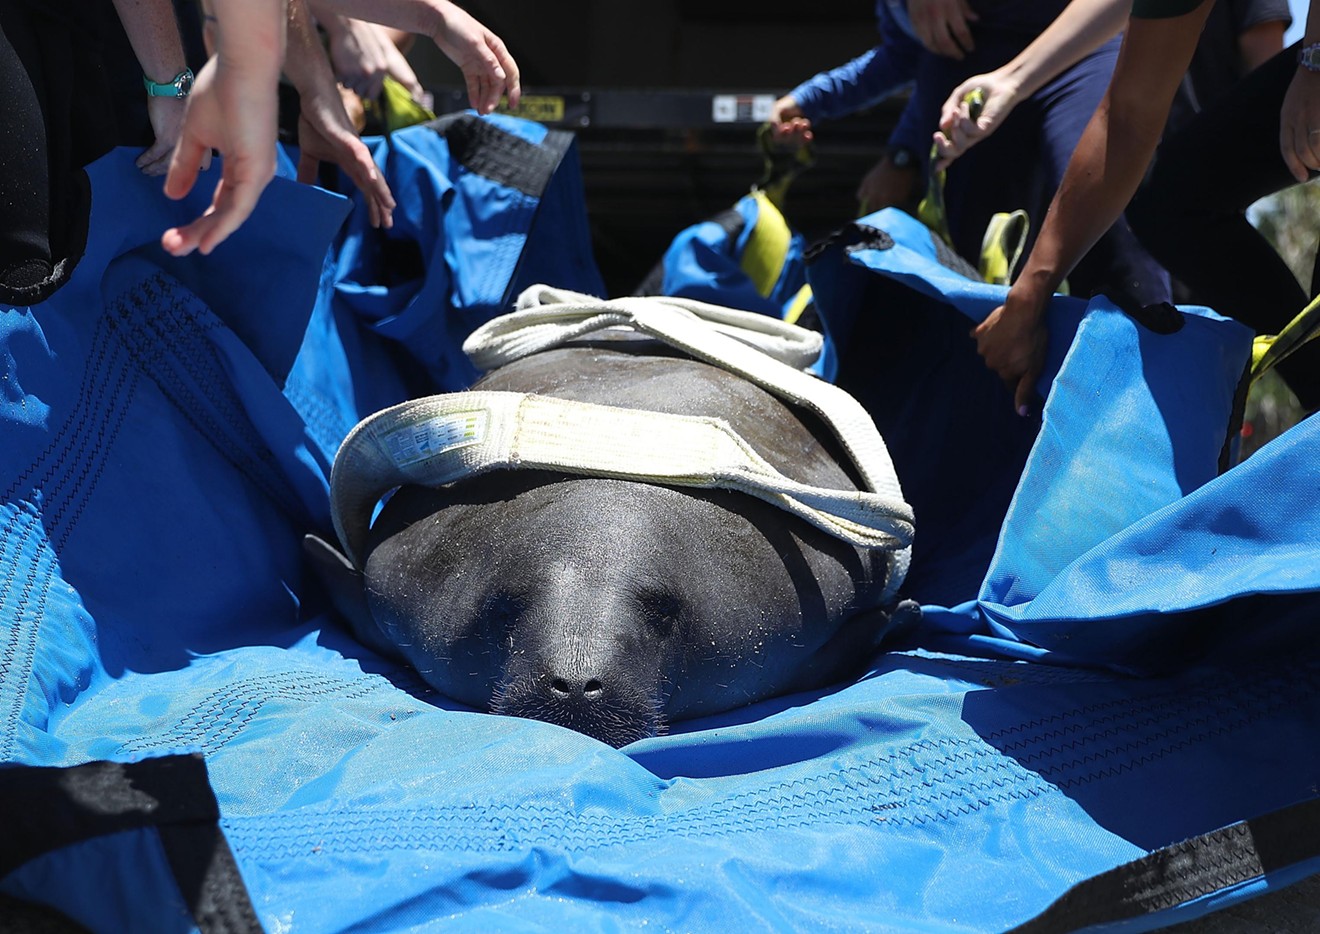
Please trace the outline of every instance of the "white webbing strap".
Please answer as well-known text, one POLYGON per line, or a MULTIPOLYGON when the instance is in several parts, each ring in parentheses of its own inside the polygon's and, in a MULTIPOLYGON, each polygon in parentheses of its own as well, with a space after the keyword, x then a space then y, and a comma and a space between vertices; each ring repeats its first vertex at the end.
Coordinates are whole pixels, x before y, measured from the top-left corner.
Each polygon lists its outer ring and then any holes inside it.
POLYGON ((818 352, 821 339, 815 333, 768 316, 694 301, 667 297, 633 297, 605 300, 537 284, 525 290, 517 300, 518 311, 496 318, 476 329, 464 343, 464 350, 480 369, 489 369, 610 327, 625 326, 658 338, 700 360, 725 368, 783 399, 813 411, 833 431, 860 474, 867 489, 907 508, 888 451, 864 408, 848 393, 803 371, 815 358, 815 353, 803 363, 801 355, 790 352, 814 340, 818 352), (756 341, 769 336, 782 349, 772 356, 756 341), (791 357, 796 365, 780 362, 791 357))
POLYGON ((332 471, 331 494, 335 527, 351 561, 360 568, 373 506, 384 491, 406 483, 435 486, 501 468, 547 469, 653 483, 740 491, 777 505, 829 533, 859 547, 898 550, 911 544, 912 518, 909 506, 872 492, 828 489, 799 483, 778 472, 722 419, 646 412, 521 393, 471 392, 449 394, 406 402, 380 412, 361 422, 345 441, 332 471))
POLYGON ((806 369, 816 362, 824 344, 820 334, 766 315, 686 299, 666 297, 637 297, 606 300, 545 285, 534 285, 524 290, 517 299, 514 312, 495 318, 474 330, 462 347, 477 368, 487 370, 611 327, 637 329, 665 340, 664 332, 647 329, 648 315, 677 316, 701 322, 703 333, 717 332, 758 350, 793 369, 806 369))

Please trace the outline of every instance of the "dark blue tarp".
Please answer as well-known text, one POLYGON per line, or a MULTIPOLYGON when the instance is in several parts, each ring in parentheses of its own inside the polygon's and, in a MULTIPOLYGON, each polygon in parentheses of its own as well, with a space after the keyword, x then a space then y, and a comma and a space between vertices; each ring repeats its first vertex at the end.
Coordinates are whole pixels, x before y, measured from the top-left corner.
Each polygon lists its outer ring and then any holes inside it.
MULTIPOLYGON (((559 727, 462 710, 353 641, 303 574, 300 536, 326 528, 325 479, 336 436, 360 408, 404 389, 386 321, 346 299, 342 198, 277 179, 251 222, 209 258, 169 259, 153 244, 162 229, 200 210, 200 200, 174 206, 118 151, 93 167, 92 243, 72 282, 42 307, 0 310, 0 759, 10 771, 201 754, 229 849, 257 918, 267 931, 402 931, 442 922, 454 930, 748 930, 999 931, 1030 920, 1075 885, 1168 845, 1316 797, 1320 765, 1320 657, 1313 634, 1320 607, 1320 424, 1305 422, 1220 477, 1215 469, 1249 336, 1240 326, 1194 308, 1177 334, 1151 333, 1105 304, 1061 300, 1052 312, 1051 393, 1040 425, 981 417, 969 442, 949 413, 993 411, 983 400, 854 379, 888 406, 877 414, 901 469, 929 454, 930 471, 984 491, 985 508, 940 511, 939 488, 912 475, 919 529, 913 571, 927 615, 915 641, 880 656, 858 682, 755 705, 616 750, 559 727)), ((898 334, 886 352, 961 373, 969 326, 1003 294, 945 272, 921 232, 885 212, 821 254, 809 274, 834 333, 898 334), (879 284, 889 304, 853 303, 879 284)), ((132 828, 5 862, 18 835, 0 841, 0 892, 52 905, 96 931, 189 931, 198 926, 163 837, 132 828)), ((1119 930, 1174 922, 1320 870, 1312 853, 1211 885, 1119 930)), ((0 799, 0 827, 50 823, 50 815, 0 799)), ((415 359, 434 377, 435 345, 415 359)))

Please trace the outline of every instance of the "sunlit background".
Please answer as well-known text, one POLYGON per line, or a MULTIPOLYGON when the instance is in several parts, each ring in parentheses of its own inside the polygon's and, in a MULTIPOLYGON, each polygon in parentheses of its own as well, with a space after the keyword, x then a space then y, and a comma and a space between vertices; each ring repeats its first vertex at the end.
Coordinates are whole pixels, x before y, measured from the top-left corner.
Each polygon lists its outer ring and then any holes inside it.
POLYGON ((1285 34, 1285 45, 1291 44, 1302 37, 1304 31, 1306 15, 1308 4, 1305 0, 1288 0, 1293 19, 1293 23, 1285 34))

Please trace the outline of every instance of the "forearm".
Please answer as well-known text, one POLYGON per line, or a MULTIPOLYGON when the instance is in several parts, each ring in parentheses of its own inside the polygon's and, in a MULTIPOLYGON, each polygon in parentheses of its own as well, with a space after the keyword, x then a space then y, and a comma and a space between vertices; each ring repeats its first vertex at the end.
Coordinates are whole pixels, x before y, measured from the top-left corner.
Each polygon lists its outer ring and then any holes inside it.
POLYGON ((114 0, 115 8, 144 75, 154 82, 167 83, 186 68, 185 56, 173 11, 171 0, 114 0))
POLYGON ((208 18, 218 63, 225 68, 234 70, 255 80, 269 81, 274 86, 285 63, 287 0, 203 0, 203 12, 208 18))
POLYGON ((332 87, 335 81, 331 67, 319 39, 309 6, 308 0, 288 0, 287 21, 287 46, 283 71, 290 81, 300 92, 318 86, 327 80, 332 87))
POLYGON ((1187 15, 1157 20, 1133 20, 1124 41, 1108 91, 1085 129, 1052 202, 1037 241, 1019 277, 1023 289, 1033 292, 1037 298, 1055 290, 1076 264, 1121 214, 1139 185, 1162 134, 1171 102, 1193 53, 1210 6, 1208 2, 1187 15))
POLYGON ((335 16, 359 19, 396 29, 407 33, 434 37, 442 27, 447 6, 451 6, 448 0, 312 0, 311 11, 318 21, 335 16))
POLYGON ((1000 73, 1017 88, 1016 97, 1020 99, 1029 96, 1060 73, 1082 59, 1121 31, 1126 23, 1132 0, 1072 0, 1040 35, 1013 59, 1000 68, 1000 73))

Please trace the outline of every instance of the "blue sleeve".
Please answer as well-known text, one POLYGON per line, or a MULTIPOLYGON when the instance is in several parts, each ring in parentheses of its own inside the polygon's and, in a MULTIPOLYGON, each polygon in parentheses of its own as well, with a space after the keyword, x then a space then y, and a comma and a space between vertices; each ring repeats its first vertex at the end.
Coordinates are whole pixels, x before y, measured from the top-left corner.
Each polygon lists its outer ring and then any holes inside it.
POLYGON ((890 19, 883 18, 880 25, 882 44, 841 66, 821 73, 804 82, 790 92, 808 118, 814 121, 842 117, 874 105, 895 93, 908 87, 915 77, 917 63, 922 47, 898 28, 890 19))
POLYGON ((918 169, 924 173, 929 159, 937 122, 915 95, 904 108, 888 138, 887 143, 890 147, 901 147, 909 150, 916 156, 918 169))

